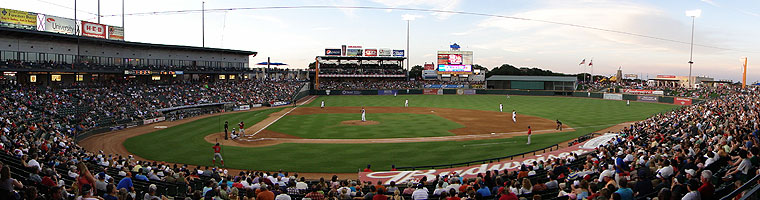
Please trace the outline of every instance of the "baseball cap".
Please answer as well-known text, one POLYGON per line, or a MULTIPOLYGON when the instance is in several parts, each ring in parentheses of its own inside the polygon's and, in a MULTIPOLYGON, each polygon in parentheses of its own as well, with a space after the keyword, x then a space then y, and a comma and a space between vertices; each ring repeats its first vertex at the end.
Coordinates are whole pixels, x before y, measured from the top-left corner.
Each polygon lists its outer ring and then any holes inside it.
POLYGON ((696 172, 695 170, 691 169, 686 169, 685 172, 693 177, 695 176, 696 172))

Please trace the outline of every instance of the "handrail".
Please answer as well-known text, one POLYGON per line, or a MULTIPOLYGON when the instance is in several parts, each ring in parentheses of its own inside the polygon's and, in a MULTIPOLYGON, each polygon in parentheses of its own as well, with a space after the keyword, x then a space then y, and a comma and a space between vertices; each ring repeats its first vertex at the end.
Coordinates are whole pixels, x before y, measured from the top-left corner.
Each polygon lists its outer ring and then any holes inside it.
POLYGON ((750 180, 748 181, 740 187, 736 189, 732 192, 725 196, 720 199, 721 200, 729 200, 733 198, 745 190, 752 186, 753 186, 757 185, 757 181, 760 180, 760 174, 759 174, 755 176, 750 180))
MULTIPOLYGON (((419 168, 424 169, 430 168, 434 169, 440 167, 447 167, 452 168, 455 166, 469 166, 473 164, 479 163, 484 164, 487 162, 491 163, 491 162, 495 161, 499 162, 503 159, 509 158, 509 161, 515 157, 523 156, 523 157, 527 154, 534 153, 540 151, 546 152, 545 149, 551 149, 555 147, 559 148, 559 144, 555 144, 547 147, 531 151, 501 157, 484 159, 457 163, 448 164, 430 165, 418 166, 398 167, 395 169, 399 170, 403 170, 408 169, 415 170, 419 168)), ((600 133, 591 133, 577 137, 579 138, 588 136, 592 136, 600 133)))

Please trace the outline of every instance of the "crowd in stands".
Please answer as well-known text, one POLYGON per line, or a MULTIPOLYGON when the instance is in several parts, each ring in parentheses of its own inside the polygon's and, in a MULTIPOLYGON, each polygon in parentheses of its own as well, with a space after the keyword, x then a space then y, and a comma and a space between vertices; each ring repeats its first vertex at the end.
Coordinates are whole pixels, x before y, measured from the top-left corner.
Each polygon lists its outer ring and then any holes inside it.
POLYGON ((374 81, 358 80, 328 80, 324 81, 320 81, 320 89, 325 90, 352 90, 375 89, 418 89, 425 88, 426 85, 458 85, 471 86, 485 83, 475 81, 471 82, 459 81, 417 81, 395 80, 378 80, 374 81))
POLYGON ((229 96, 233 93, 246 92, 248 87, 276 87, 297 85, 297 83, 263 83, 254 81, 240 84, 187 84, 157 89, 134 85, 108 89, 80 87, 67 91, 48 88, 36 88, 4 84, 0 101, 0 199, 165 199, 169 197, 193 199, 228 199, 289 200, 293 199, 330 200, 370 199, 375 200, 514 200, 522 197, 532 199, 618 199, 629 200, 650 197, 660 200, 679 199, 717 199, 733 191, 756 175, 760 164, 760 121, 760 91, 723 88, 725 95, 709 99, 695 105, 656 115, 625 128, 614 139, 588 154, 539 160, 516 171, 489 171, 473 179, 464 179, 455 174, 421 179, 397 185, 393 182, 385 184, 333 178, 307 181, 298 175, 285 172, 266 172, 246 171, 231 174, 225 169, 139 161, 128 155, 116 155, 99 152, 88 152, 76 144, 72 130, 87 129, 88 123, 70 124, 74 119, 61 111, 71 105, 90 107, 109 106, 117 110, 92 108, 86 112, 134 115, 150 115, 151 110, 121 110, 128 102, 143 101, 139 104, 159 108, 174 105, 185 105, 210 101, 239 100, 235 97, 211 97, 215 95, 229 96), (189 89, 202 94, 204 101, 199 101, 196 96, 176 91, 189 89), (72 91, 90 94, 99 98, 82 95, 72 91), (119 98, 129 98, 134 101, 120 101, 119 98), (115 97, 108 93, 123 92, 115 97), (172 96, 159 99, 155 96, 172 96))
POLYGON ((321 64, 319 74, 328 74, 351 75, 405 75, 406 71, 400 65, 386 64, 379 65, 375 64, 364 64, 360 65, 352 64, 321 64))

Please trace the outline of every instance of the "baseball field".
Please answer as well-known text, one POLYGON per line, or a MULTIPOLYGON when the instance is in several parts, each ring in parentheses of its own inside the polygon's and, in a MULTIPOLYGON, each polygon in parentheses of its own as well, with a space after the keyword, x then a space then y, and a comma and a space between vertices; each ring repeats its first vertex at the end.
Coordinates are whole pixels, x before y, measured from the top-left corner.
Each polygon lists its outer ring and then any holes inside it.
POLYGON ((675 109, 675 105, 654 103, 632 102, 628 107, 624 101, 605 100, 586 98, 527 96, 479 95, 409 95, 405 96, 324 96, 312 98, 310 102, 296 108, 290 106, 217 115, 171 125, 162 129, 151 128, 147 133, 127 138, 122 145, 128 152, 144 159, 205 166, 211 165, 213 143, 219 141, 223 144, 222 152, 227 168, 265 170, 280 170, 304 172, 345 173, 356 172, 371 163, 374 170, 389 170, 393 164, 398 167, 455 163, 504 156, 538 149, 570 140, 580 136, 625 122, 641 120, 654 114, 675 109), (222 139, 223 124, 227 120, 232 130, 241 121, 245 122, 248 136, 236 141, 222 139), (533 129, 532 144, 526 145, 526 132, 529 125, 533 129), (362 106, 367 112, 367 122, 359 122, 362 106), (564 131, 555 131, 556 119, 564 123, 564 131), (511 122, 512 109, 517 112, 517 123, 511 122), (404 99, 409 99, 409 108, 404 108, 404 99), (320 101, 325 101, 326 108, 320 108, 320 101), (504 107, 503 112, 498 112, 500 102, 504 107))

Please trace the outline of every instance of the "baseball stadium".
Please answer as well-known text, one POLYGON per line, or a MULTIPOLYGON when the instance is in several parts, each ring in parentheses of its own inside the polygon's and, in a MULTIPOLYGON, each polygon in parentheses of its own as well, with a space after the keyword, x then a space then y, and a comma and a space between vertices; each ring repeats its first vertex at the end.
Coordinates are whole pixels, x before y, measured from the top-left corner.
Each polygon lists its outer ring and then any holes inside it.
MULTIPOLYGON (((707 77, 734 77, 727 73, 691 72, 691 57, 688 76, 658 74, 650 79, 647 69, 624 74, 622 69, 593 73, 594 58, 573 59, 569 66, 577 73, 545 63, 538 67, 516 67, 509 64, 485 65, 493 60, 489 51, 478 46, 443 42, 444 46, 413 45, 411 49, 434 49, 428 52, 410 51, 410 21, 405 14, 406 47, 390 41, 372 46, 329 44, 310 49, 306 57, 289 58, 304 65, 273 62, 271 56, 284 60, 291 55, 255 50, 257 46, 238 49, 206 46, 206 27, 220 24, 205 17, 224 13, 223 25, 237 44, 247 42, 235 33, 243 25, 226 14, 253 10, 304 13, 336 12, 353 11, 387 13, 406 12, 435 16, 453 14, 468 17, 494 17, 512 20, 610 33, 623 37, 677 43, 681 41, 646 32, 632 33, 619 29, 506 15, 412 7, 338 6, 277 6, 216 8, 197 10, 142 11, 136 8, 125 14, 124 2, 103 4, 122 9, 118 15, 102 15, 98 1, 96 14, 71 6, 42 1, 0 5, 0 86, 0 199, 125 199, 388 200, 637 199, 760 199, 760 125, 760 92, 755 84, 747 84, 747 57, 742 57, 742 81, 707 77), (197 14, 203 17, 202 44, 164 44, 124 37, 152 25, 125 27, 124 20, 197 14), (63 14, 56 9, 87 13, 85 18, 63 14), (26 3, 52 9, 23 9, 26 3)), ((735 48, 695 44, 691 47, 743 52, 735 48)), ((532 63, 526 59, 501 59, 498 63, 532 63)), ((597 66, 610 61, 597 57, 597 66)), ((661 57, 657 61, 681 63, 661 57)))

